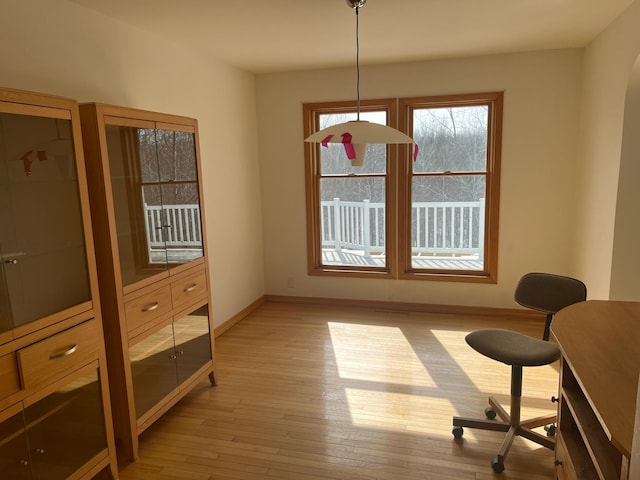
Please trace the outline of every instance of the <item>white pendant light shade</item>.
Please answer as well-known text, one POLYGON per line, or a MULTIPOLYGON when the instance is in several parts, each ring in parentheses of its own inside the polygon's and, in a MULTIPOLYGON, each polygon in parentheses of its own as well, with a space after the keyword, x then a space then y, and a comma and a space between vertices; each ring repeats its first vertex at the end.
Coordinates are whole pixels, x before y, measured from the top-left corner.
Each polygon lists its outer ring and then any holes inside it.
POLYGON ((343 136, 346 132, 351 135, 351 141, 345 143, 361 144, 413 144, 413 139, 407 135, 389 126, 362 120, 354 120, 331 126, 321 130, 311 135, 305 139, 306 142, 321 143, 326 141, 326 143, 344 143, 343 136), (330 140, 326 138, 332 136, 330 140))
POLYGON ((334 125, 321 130, 311 135, 304 142, 319 143, 326 147, 328 143, 336 143, 344 145, 347 156, 351 161, 352 166, 362 166, 363 164, 367 144, 413 144, 413 139, 407 135, 389 126, 362 120, 355 120, 334 125))

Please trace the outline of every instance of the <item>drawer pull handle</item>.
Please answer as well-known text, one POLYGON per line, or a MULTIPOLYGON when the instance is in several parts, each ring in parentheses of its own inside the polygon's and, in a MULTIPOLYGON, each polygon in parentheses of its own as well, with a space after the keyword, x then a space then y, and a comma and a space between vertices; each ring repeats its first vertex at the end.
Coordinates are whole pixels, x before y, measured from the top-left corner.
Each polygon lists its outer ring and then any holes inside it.
POLYGON ((37 448, 36 447, 35 452, 39 454, 44 454, 45 452, 43 448, 37 448))
POLYGON ((141 311, 146 313, 154 310, 158 308, 160 304, 158 303, 160 302, 155 302, 151 304, 142 308, 141 311))
POLYGON ((5 260, 4 263, 9 264, 15 265, 18 264, 18 260, 16 259, 12 259, 8 260, 5 260))
POLYGON ((196 289, 197 287, 197 283, 194 283, 188 287, 184 288, 183 292, 187 293, 192 291, 196 289))
POLYGON ((557 459, 554 461, 554 465, 557 466, 562 466, 563 464, 564 463, 560 460, 557 459))
POLYGON ((78 346, 79 345, 75 344, 69 347, 68 347, 64 350, 51 354, 49 357, 50 360, 53 360, 65 357, 72 354, 77 350, 78 346))
POLYGON ((19 460, 17 463, 22 466, 28 466, 29 464, 28 460, 27 460, 21 459, 23 460, 19 460))

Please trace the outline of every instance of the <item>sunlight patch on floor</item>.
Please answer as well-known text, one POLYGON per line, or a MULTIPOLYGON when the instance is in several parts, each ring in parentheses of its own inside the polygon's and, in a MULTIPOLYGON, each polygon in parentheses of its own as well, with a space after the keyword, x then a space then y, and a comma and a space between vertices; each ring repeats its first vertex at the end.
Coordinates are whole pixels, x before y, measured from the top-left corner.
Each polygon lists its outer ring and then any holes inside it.
POLYGON ((431 424, 433 429, 433 416, 445 412, 450 412, 452 407, 449 399, 412 394, 369 390, 353 388, 346 388, 345 392, 353 425, 374 428, 379 430, 416 431, 416 426, 431 424))
POLYGON ((417 425, 429 422, 429 417, 435 415, 450 415, 453 406, 447 398, 438 399, 428 393, 438 388, 436 383, 400 329, 396 327, 330 322, 329 327, 336 364, 340 378, 346 380, 344 390, 353 426, 405 432, 417 425))
POLYGON ((333 349, 339 374, 341 378, 347 379, 407 385, 415 387, 421 386, 436 387, 435 383, 399 328, 395 327, 330 322, 329 326, 333 349))

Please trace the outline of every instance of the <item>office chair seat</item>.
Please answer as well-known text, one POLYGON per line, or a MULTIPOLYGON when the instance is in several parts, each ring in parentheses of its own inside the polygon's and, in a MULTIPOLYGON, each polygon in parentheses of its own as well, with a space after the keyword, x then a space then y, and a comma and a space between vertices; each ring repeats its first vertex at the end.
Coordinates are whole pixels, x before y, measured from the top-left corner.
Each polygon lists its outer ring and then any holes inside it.
POLYGON ((551 322, 555 314, 564 307, 586 300, 586 287, 581 281, 568 277, 545 273, 526 273, 515 288, 514 300, 522 306, 547 314, 542 340, 508 330, 492 328, 479 330, 469 333, 465 339, 473 349, 487 357, 511 366, 511 383, 510 414, 505 410, 493 396, 489 397, 489 406, 485 411, 486 419, 478 419, 454 416, 452 434, 459 440, 463 434, 463 427, 476 428, 507 433, 496 457, 491 460, 491 466, 496 473, 501 473, 504 469, 504 461, 516 436, 521 436, 550 449, 555 449, 555 439, 551 438, 555 431, 556 415, 546 415, 527 420, 521 420, 520 415, 521 407, 523 367, 532 367, 550 364, 560 358, 560 350, 555 344, 548 342, 551 322), (547 436, 532 430, 545 425, 547 436), (494 420, 497 415, 501 420, 494 420))
POLYGON ((533 366, 540 366, 549 364, 560 358, 560 351, 557 345, 546 341, 533 338, 513 331, 502 329, 484 329, 469 333, 464 340, 475 350, 488 357, 508 365, 533 366))

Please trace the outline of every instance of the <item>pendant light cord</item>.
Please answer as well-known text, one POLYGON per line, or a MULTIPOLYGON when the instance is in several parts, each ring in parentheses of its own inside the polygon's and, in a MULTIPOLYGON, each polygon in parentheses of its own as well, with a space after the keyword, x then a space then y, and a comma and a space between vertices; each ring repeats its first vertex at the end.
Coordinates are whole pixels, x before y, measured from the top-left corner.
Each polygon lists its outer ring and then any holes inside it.
POLYGON ((360 121, 360 78, 359 55, 359 7, 357 6, 355 7, 356 19, 356 65, 357 87, 357 120, 360 121))

